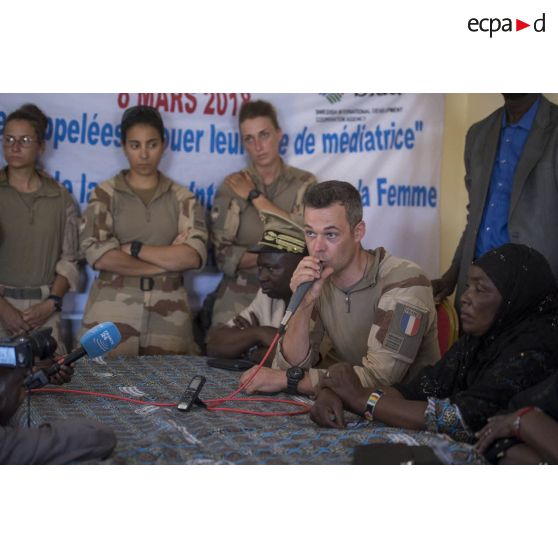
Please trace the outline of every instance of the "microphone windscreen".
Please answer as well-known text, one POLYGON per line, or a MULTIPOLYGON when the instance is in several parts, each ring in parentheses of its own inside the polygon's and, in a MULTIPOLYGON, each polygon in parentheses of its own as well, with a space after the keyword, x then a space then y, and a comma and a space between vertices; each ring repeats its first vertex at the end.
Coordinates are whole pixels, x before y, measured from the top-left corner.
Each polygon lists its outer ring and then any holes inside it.
POLYGON ((105 355, 119 344, 121 340, 121 336, 117 327, 111 322, 104 322, 88 330, 80 339, 80 344, 90 358, 94 358, 105 355))

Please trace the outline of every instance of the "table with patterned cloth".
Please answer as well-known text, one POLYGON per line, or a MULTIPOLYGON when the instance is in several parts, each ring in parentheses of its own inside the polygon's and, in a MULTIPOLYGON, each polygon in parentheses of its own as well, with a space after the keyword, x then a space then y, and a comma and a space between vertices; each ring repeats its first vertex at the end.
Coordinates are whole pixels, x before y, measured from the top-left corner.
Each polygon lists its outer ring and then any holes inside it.
MULTIPOLYGON (((308 415, 266 417, 226 412, 211 411, 195 406, 187 413, 177 410, 176 406, 163 407, 137 404, 86 394, 41 392, 33 394, 31 404, 31 424, 35 425, 57 419, 85 417, 97 420, 112 427, 118 439, 117 447, 111 457, 102 463, 119 464, 351 464, 355 445, 391 442, 435 447, 438 455, 442 452, 447 461, 461 464, 482 462, 470 446, 452 441, 445 436, 387 427, 361 420, 355 415, 346 414, 351 427, 344 430, 320 428, 311 421, 308 415)), ((72 382, 59 388, 111 394, 149 402, 177 403, 193 376, 201 374, 208 378, 201 394, 202 400, 227 396, 238 387, 239 373, 210 368, 203 357, 173 356, 153 356, 133 358, 116 358, 103 365, 84 360, 76 364, 72 382)), ((227 407, 246 410, 273 412, 300 411, 300 407, 264 401, 227 403, 227 407)), ((10 423, 24 426, 27 421, 27 405, 23 404, 10 423)), ((294 398, 283 393, 280 398, 311 402, 305 398, 294 398)))

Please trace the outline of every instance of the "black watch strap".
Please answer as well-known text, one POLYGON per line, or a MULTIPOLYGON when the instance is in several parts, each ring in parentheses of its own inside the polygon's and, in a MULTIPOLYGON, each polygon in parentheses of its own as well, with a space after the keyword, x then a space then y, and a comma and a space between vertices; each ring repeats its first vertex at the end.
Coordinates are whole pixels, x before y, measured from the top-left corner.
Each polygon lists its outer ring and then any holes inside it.
POLYGON ((287 380, 287 393, 294 395, 299 395, 298 386, 299 382, 303 379, 305 374, 305 370, 297 366, 289 368, 286 372, 287 380))
POLYGON ((50 294, 47 298, 47 300, 53 300, 56 312, 61 312, 62 310, 62 297, 55 295, 50 294))
POLYGON ((132 240, 130 249, 131 255, 132 257, 137 258, 139 257, 139 253, 143 245, 143 243, 139 241, 133 241, 132 240))
POLYGON ((255 188, 251 190, 248 195, 247 200, 250 203, 252 203, 254 199, 258 198, 262 193, 258 190, 255 188))

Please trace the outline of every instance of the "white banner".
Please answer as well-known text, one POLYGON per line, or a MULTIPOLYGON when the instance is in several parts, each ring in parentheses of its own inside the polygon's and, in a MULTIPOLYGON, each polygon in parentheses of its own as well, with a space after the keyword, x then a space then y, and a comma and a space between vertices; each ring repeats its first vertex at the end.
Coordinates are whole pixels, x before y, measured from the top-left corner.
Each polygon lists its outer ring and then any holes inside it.
MULTIPOLYGON (((361 193, 367 230, 364 245, 371 248, 382 245, 395 255, 416 261, 432 277, 438 276, 439 240, 439 195, 444 103, 442 94, 182 94, 0 94, 0 135, 7 115, 25 102, 36 103, 49 117, 46 150, 42 158, 42 166, 74 194, 83 211, 91 191, 99 183, 128 166, 120 146, 120 119, 124 109, 137 104, 148 104, 161 110, 165 124, 168 147, 161 163, 162 171, 194 192, 205 207, 210 209, 217 188, 226 175, 244 167, 247 162, 237 125, 238 111, 243 101, 262 98, 275 104, 284 134, 280 153, 288 164, 310 171, 320 180, 337 179, 351 182, 361 193)), ((199 307, 200 299, 218 285, 219 275, 208 270, 200 274, 188 274, 193 308, 199 307)), ((67 296, 65 307, 68 317, 79 318, 87 295, 67 296)))

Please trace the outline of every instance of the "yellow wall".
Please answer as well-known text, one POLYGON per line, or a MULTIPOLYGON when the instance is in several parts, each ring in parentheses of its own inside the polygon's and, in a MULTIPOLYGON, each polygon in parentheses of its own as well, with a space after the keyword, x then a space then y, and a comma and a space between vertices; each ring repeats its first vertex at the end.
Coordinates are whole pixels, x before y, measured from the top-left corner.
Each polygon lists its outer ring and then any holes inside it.
MULTIPOLYGON (((467 198, 464 182, 464 176, 465 172, 463 160, 465 137, 468 128, 474 123, 484 118, 503 104, 503 97, 499 94, 445 94, 445 116, 441 179, 441 211, 440 272, 445 271, 449 266, 465 225, 467 198)), ((551 101, 558 104, 558 94, 544 94, 551 101)))

